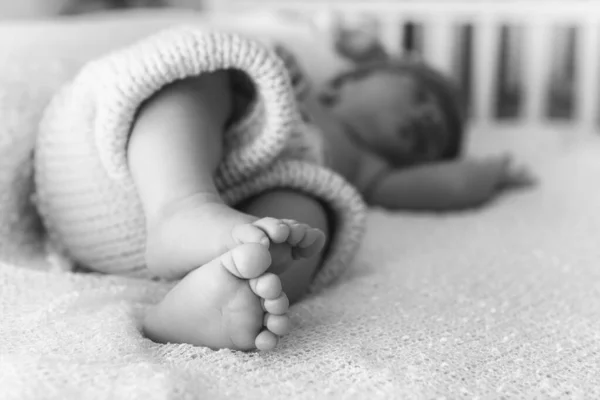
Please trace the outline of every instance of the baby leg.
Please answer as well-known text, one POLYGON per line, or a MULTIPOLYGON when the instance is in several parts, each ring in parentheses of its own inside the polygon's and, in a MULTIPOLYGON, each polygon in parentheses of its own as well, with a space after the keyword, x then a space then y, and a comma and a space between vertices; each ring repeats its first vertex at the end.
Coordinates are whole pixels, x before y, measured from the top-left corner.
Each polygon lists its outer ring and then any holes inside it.
POLYGON ((128 152, 131 172, 145 212, 147 224, 147 265, 155 274, 169 278, 184 278, 157 307, 149 312, 145 325, 146 335, 157 341, 184 342, 216 348, 227 347, 246 350, 256 347, 266 350, 274 347, 277 336, 287 332, 287 299, 282 292, 279 277, 265 270, 280 271, 291 264, 293 258, 309 257, 319 252, 324 244, 324 232, 295 222, 273 218, 265 218, 237 211, 224 204, 217 191, 213 178, 222 156, 222 139, 226 123, 230 117, 232 104, 227 72, 218 72, 174 83, 164 88, 142 106, 133 127, 128 152), (268 257, 255 255, 259 249, 243 245, 258 244, 266 250, 271 243, 275 243, 268 257), (266 331, 260 333, 264 324, 266 331))

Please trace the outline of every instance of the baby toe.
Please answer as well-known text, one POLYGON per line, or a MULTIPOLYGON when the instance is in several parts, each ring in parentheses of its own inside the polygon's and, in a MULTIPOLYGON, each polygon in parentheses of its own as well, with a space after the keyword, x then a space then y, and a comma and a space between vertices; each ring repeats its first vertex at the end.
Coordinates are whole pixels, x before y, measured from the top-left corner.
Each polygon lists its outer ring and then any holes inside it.
POLYGON ((237 226, 233 228, 232 233, 233 238, 237 244, 258 243, 268 247, 270 243, 270 240, 268 234, 258 227, 251 224, 243 224, 237 226))
POLYGON ((250 243, 241 245, 222 255, 218 259, 219 263, 232 274, 239 278, 246 279, 251 279, 261 276, 271 266, 271 256, 267 248, 261 245, 254 243, 250 243))
POLYGON ((290 233, 286 241, 290 246, 296 246, 306 237, 307 231, 311 229, 308 225, 299 223, 295 221, 291 221, 289 224, 290 228, 290 233))
POLYGON ((250 280, 250 286, 253 292, 258 296, 262 298, 271 300, 276 299, 281 295, 282 291, 282 287, 280 279, 278 276, 272 273, 266 273, 258 277, 250 280))
POLYGON ((274 349, 277 345, 279 339, 275 334, 267 330, 264 330, 258 334, 255 340, 255 346, 258 350, 265 351, 269 351, 274 349))
POLYGON ((253 225, 259 228, 265 232, 272 242, 277 243, 284 243, 290 234, 290 227, 286 223, 281 220, 274 218, 269 217, 265 217, 254 222, 253 225))
POLYGON ((289 306, 289 300, 286 294, 282 292, 278 298, 272 299, 263 299, 263 309, 268 313, 275 315, 282 315, 288 312, 289 306))
POLYGON ((294 259, 309 258, 317 254, 322 251, 325 246, 326 242, 326 235, 320 230, 311 228, 311 233, 306 235, 307 239, 299 243, 298 246, 292 249, 292 255, 294 259))
POLYGON ((291 329, 291 323, 289 317, 286 315, 271 315, 273 314, 265 314, 263 325, 271 332, 279 336, 283 336, 289 333, 291 329))
POLYGON ((301 241, 296 245, 301 248, 306 248, 313 245, 315 242, 321 238, 324 238, 324 234, 321 230, 314 228, 308 228, 304 236, 301 241))

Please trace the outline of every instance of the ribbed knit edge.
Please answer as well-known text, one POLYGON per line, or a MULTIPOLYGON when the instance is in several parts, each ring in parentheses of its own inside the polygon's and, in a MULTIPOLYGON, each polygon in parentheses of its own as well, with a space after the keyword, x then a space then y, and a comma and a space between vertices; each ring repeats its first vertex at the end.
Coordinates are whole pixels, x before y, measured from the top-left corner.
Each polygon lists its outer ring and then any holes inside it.
POLYGON ((290 82, 283 63, 268 46, 236 34, 221 32, 209 32, 185 26, 166 30, 90 64, 82 71, 76 84, 91 85, 91 93, 96 94, 95 138, 101 160, 110 178, 126 185, 132 184, 127 168, 126 149, 131 126, 137 110, 141 103, 165 85, 184 78, 225 69, 238 69, 244 71, 255 85, 259 103, 264 107, 261 127, 257 137, 239 139, 229 138, 236 144, 226 153, 217 177, 218 186, 228 186, 239 182, 257 172, 262 166, 270 164, 282 151, 292 130, 296 129, 300 120, 290 82))

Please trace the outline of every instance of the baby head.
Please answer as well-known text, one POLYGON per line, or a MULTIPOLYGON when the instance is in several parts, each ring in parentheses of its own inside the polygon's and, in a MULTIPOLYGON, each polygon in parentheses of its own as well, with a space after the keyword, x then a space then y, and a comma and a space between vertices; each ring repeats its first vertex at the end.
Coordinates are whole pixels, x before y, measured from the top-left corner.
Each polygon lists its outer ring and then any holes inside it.
POLYGON ((347 126, 348 132, 361 146, 377 153, 394 166, 405 166, 440 160, 456 159, 460 154, 463 141, 463 131, 464 117, 463 106, 458 91, 450 80, 439 72, 419 61, 407 59, 396 60, 387 59, 360 65, 349 71, 336 76, 330 83, 322 98, 326 105, 330 106, 347 126))

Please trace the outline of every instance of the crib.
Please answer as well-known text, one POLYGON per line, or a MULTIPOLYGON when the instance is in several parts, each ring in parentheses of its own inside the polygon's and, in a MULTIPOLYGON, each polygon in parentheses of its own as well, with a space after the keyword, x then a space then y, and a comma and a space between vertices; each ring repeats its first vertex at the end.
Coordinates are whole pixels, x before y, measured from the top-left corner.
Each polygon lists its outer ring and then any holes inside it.
POLYGON ((598 131, 600 53, 598 5, 591 1, 544 1, 528 0, 506 1, 434 1, 430 0, 418 1, 288 1, 212 0, 205 3, 210 12, 223 13, 268 10, 304 16, 317 34, 331 39, 338 22, 359 19, 370 21, 383 46, 393 55, 408 51, 417 52, 429 63, 457 79, 463 88, 470 105, 471 123, 480 126, 506 124, 538 128, 546 127, 593 132, 598 131))

